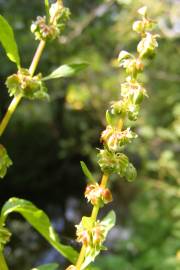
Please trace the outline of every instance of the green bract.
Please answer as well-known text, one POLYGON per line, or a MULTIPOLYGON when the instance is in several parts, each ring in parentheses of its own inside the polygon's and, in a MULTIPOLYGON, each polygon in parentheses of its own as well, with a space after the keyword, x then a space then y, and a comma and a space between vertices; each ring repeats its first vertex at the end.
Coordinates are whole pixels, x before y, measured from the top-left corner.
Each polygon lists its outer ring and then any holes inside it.
POLYGON ((0 178, 4 178, 5 174, 6 176, 7 168, 12 165, 12 162, 8 155, 6 149, 2 146, 4 145, 0 145, 0 178))
POLYGON ((6 85, 8 89, 10 96, 16 96, 20 94, 25 97, 31 99, 48 99, 49 97, 47 93, 47 89, 45 86, 44 81, 43 83, 41 74, 39 74, 33 77, 30 75, 29 70, 25 69, 21 69, 16 73, 18 74, 14 74, 8 77, 6 81, 6 85))

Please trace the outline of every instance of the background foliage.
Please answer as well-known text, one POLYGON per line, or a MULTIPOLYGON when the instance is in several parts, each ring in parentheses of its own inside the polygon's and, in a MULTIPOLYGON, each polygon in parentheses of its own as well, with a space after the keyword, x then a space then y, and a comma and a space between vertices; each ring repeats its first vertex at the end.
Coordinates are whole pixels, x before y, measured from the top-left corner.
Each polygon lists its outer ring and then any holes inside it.
MULTIPOLYGON (((79 208, 83 212, 87 210, 82 202, 84 188, 83 175, 78 161, 85 160, 93 170, 97 178, 99 173, 95 164, 99 135, 105 123, 104 114, 109 101, 117 99, 119 95, 120 87, 124 74, 116 68, 116 59, 120 49, 135 50, 137 37, 131 30, 131 26, 137 15, 136 10, 141 6, 146 4, 149 8, 149 12, 158 22, 161 38, 157 56, 142 78, 148 90, 149 98, 144 103, 140 118, 134 127, 139 137, 128 150, 131 157, 138 170, 138 177, 135 184, 129 184, 117 178, 113 179, 112 185, 115 195, 113 206, 117 209, 118 219, 117 225, 111 234, 108 242, 110 249, 107 256, 99 258, 94 269, 154 270, 179 269, 180 265, 180 192, 179 155, 180 147, 179 143, 180 133, 180 107, 179 76, 180 64, 178 60, 180 55, 180 24, 178 14, 180 10, 179 1, 134 0, 100 1, 66 0, 65 4, 71 9, 72 14, 68 29, 52 47, 51 43, 43 55, 40 67, 44 75, 49 73, 49 65, 54 69, 59 58, 59 64, 69 63, 73 60, 80 60, 88 61, 90 65, 88 69, 82 72, 75 78, 49 82, 50 102, 35 102, 23 101, 12 120, 8 129, 2 140, 14 162, 14 166, 8 172, 7 179, 1 182, 0 197, 1 204, 11 196, 16 196, 31 200, 39 206, 44 208, 55 221, 60 223, 59 230, 62 235, 74 236, 74 223, 79 221, 79 208)), ((36 46, 32 34, 28 31, 31 21, 38 15, 44 13, 43 6, 43 1, 7 0, 0 2, 0 11, 14 27, 23 60, 23 65, 28 66, 36 46)), ((31 269, 33 262, 43 255, 48 257, 45 252, 48 247, 18 216, 14 216, 13 223, 9 226, 17 233, 7 251, 9 262, 13 269, 31 269), (27 248, 26 254, 23 247, 27 248), (18 246, 16 252, 14 246, 18 246)), ((1 62, 0 79, 1 89, 0 96, 1 102, 0 113, 2 117, 9 103, 7 92, 4 85, 5 77, 14 72, 14 65, 8 62, 3 51, 1 50, 1 62)))

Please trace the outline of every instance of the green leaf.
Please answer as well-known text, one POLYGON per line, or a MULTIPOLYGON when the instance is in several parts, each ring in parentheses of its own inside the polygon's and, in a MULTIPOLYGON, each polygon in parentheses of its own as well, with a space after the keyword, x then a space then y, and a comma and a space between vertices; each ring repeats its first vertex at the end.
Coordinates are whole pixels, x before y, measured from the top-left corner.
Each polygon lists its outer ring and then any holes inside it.
POLYGON ((80 162, 82 170, 85 176, 89 179, 91 183, 95 183, 96 182, 94 178, 86 165, 83 161, 80 162))
POLYGON ((17 198, 10 198, 4 205, 1 211, 1 218, 3 223, 5 223, 6 219, 9 214, 13 212, 17 212, 23 216, 44 238, 59 252, 73 263, 76 261, 78 253, 71 247, 66 245, 61 244, 58 236, 50 223, 48 216, 41 210, 39 209, 29 201, 17 198))
POLYGON ((106 236, 107 234, 115 224, 116 222, 116 215, 114 211, 110 211, 106 216, 101 222, 101 224, 105 226, 106 230, 106 236))
POLYGON ((15 40, 13 31, 11 27, 4 17, 0 15, 0 41, 5 50, 8 57, 11 61, 16 63, 19 69, 20 65, 20 59, 17 44, 15 40))
POLYGON ((49 21, 49 15, 50 17, 49 10, 49 0, 44 0, 45 7, 46 11, 46 14, 49 21))
POLYGON ((36 267, 31 270, 57 270, 57 269, 59 265, 55 263, 51 264, 48 264, 36 267))
POLYGON ((49 75, 43 78, 43 80, 48 80, 60 78, 65 77, 69 77, 74 75, 80 71, 86 68, 89 65, 86 63, 75 63, 77 64, 63 65, 61 66, 55 70, 49 75))
MULTIPOLYGON (((101 250, 104 250, 104 246, 102 246, 98 248, 95 249, 89 246, 86 249, 85 259, 83 263, 82 268, 81 270, 85 269, 89 264, 95 260, 96 256, 98 256, 101 250)), ((114 211, 110 211, 101 222, 101 225, 103 225, 105 230, 104 235, 106 237, 108 233, 115 224, 116 220, 116 216, 114 211)))

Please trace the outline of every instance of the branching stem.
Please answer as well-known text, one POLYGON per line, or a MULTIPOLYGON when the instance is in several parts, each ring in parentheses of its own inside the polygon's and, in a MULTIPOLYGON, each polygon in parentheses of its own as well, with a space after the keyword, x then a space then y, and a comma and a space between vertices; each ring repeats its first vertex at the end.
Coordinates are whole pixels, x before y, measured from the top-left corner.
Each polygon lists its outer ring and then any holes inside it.
MULTIPOLYGON (((9 106, 5 115, 0 124, 0 137, 3 134, 10 120, 18 105, 23 97, 20 93, 19 95, 15 96, 11 102, 9 106)), ((41 57, 43 51, 46 43, 44 42, 46 41, 41 41, 36 51, 29 69, 29 71, 32 77, 34 74, 41 57)))

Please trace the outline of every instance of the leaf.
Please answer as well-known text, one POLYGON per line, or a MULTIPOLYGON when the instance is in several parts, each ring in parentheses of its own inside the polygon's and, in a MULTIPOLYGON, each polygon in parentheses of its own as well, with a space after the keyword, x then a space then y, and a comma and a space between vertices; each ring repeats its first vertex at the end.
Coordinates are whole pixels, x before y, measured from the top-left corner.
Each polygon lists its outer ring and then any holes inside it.
POLYGON ((80 162, 82 170, 85 176, 89 179, 91 183, 95 183, 96 182, 94 178, 86 165, 83 161, 80 162))
MULTIPOLYGON (((97 248, 95 249, 89 246, 86 249, 85 259, 83 263, 82 268, 81 270, 85 269, 89 264, 95 260, 96 256, 98 256, 101 250, 104 250, 104 247, 97 248)), ((101 225, 103 225, 105 229, 105 234, 104 232, 105 237, 106 237, 108 233, 115 224, 116 220, 116 216, 114 211, 110 211, 105 218, 101 221, 101 225)))
POLYGON ((106 236, 108 233, 115 224, 116 222, 116 215, 114 211, 110 211, 106 216, 101 222, 101 224, 105 226, 106 230, 106 236))
POLYGON ((17 44, 15 40, 13 31, 11 27, 7 21, 4 17, 0 15, 0 41, 5 50, 8 57, 11 61, 16 63, 19 69, 20 65, 20 59, 17 44))
POLYGON ((57 269, 59 265, 55 263, 51 264, 48 264, 36 267, 31 270, 57 270, 57 269))
POLYGON ((61 66, 55 70, 49 75, 43 78, 43 80, 48 80, 60 78, 65 77, 69 77, 74 75, 80 71, 86 68, 89 65, 86 63, 75 63, 77 64, 63 65, 61 66))
POLYGON ((46 14, 49 21, 49 15, 50 17, 49 10, 49 0, 44 0, 45 7, 46 11, 46 14))
POLYGON ((8 215, 13 212, 17 212, 23 216, 44 238, 59 252, 73 263, 76 261, 77 257, 77 253, 72 247, 65 245, 61 244, 59 238, 51 225, 48 217, 43 211, 39 209, 29 201, 17 198, 10 198, 4 205, 1 211, 1 219, 4 224, 6 220, 8 215))

